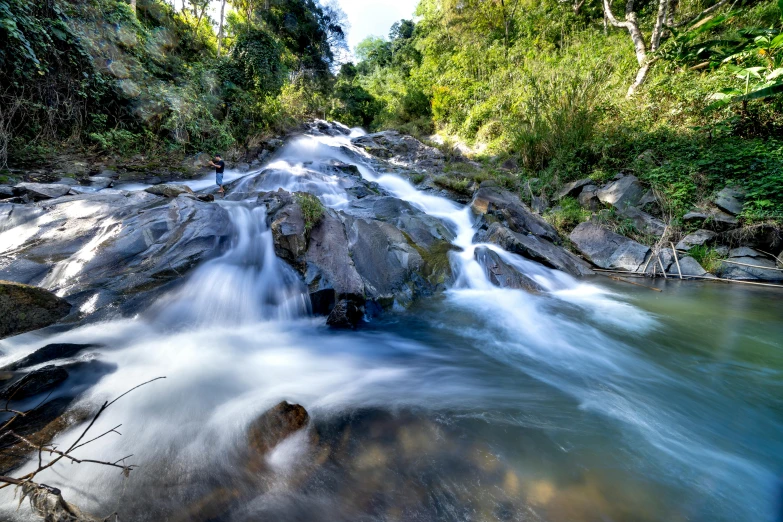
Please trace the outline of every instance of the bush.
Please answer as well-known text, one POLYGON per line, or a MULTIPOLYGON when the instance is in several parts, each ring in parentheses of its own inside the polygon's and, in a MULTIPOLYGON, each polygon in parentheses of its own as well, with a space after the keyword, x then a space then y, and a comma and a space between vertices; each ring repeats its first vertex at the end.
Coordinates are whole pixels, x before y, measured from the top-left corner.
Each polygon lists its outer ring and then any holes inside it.
POLYGON ((325 211, 324 207, 320 200, 315 196, 309 193, 296 193, 295 198, 301 209, 304 217, 305 225, 305 230, 308 232, 319 222, 325 211))

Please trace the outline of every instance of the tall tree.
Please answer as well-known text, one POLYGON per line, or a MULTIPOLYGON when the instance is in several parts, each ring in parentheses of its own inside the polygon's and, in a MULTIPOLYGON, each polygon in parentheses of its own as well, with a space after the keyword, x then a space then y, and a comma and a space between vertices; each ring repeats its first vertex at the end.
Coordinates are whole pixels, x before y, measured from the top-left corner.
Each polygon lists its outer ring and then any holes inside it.
POLYGON ((217 51, 217 56, 220 57, 222 48, 224 34, 224 16, 225 10, 226 0, 222 0, 221 7, 220 15, 218 36, 217 51))

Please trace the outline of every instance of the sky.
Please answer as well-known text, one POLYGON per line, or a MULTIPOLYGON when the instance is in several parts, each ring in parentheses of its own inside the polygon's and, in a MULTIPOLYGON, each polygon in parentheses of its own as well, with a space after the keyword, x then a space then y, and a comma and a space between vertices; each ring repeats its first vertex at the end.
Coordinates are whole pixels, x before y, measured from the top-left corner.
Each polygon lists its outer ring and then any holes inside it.
POLYGON ((348 34, 348 45, 352 52, 358 43, 370 35, 387 37, 391 26, 395 22, 404 18, 411 19, 419 0, 336 0, 346 14, 351 27, 348 34))

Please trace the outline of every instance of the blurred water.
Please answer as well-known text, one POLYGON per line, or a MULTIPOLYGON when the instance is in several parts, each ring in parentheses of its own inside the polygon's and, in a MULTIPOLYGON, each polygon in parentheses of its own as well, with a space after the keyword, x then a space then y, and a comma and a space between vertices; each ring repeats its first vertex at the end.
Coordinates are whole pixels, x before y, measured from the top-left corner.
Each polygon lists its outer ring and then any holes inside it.
MULTIPOLYGON (((600 279, 577 280, 489 245, 475 245, 470 211, 446 199, 421 192, 394 174, 374 172, 371 162, 344 137, 313 136, 294 140, 261 172, 250 173, 236 184, 236 192, 281 189, 311 191, 335 209, 348 203, 344 180, 326 168, 331 160, 357 165, 362 176, 446 223, 455 233, 457 283, 444 295, 417 303, 411 310, 387 314, 356 333, 328 330, 322 318, 310 318, 305 287, 293 270, 275 257, 263 210, 246 201, 221 201, 234 223, 234 237, 224 254, 199 266, 179 290, 164 297, 139 318, 83 327, 45 339, 35 332, 3 342, 4 360, 14 359, 48 342, 100 342, 99 359, 117 369, 84 393, 79 404, 93 406, 157 375, 168 377, 133 392, 107 411, 95 427, 96 435, 122 422, 122 437, 105 437, 78 451, 81 455, 106 460, 132 453, 139 468, 126 480, 116 470, 97 466, 59 466, 38 477, 84 509, 101 514, 119 510, 125 520, 346 520, 737 521, 774 521, 783 470, 783 327, 779 295, 771 291, 696 283, 658 282, 666 288, 661 294, 600 279), (282 399, 303 404, 313 417, 309 430, 284 442, 265 459, 267 468, 259 473, 247 448, 246 429, 253 419, 282 399), (493 287, 473 255, 478 246, 488 247, 546 289, 538 294, 493 287)), ((25 517, 6 496, 5 517, 25 517)), ((58 437, 61 446, 78 436, 72 430, 58 437)))

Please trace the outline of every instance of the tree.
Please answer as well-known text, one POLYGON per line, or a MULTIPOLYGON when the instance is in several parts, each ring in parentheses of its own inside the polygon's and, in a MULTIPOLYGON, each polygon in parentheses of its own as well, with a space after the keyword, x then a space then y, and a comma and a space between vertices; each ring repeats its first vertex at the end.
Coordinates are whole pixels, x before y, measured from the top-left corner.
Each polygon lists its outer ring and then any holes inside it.
POLYGON ((226 0, 222 0, 221 7, 220 16, 218 37, 217 52, 217 56, 220 57, 222 48, 224 27, 224 14, 225 10, 226 0))

